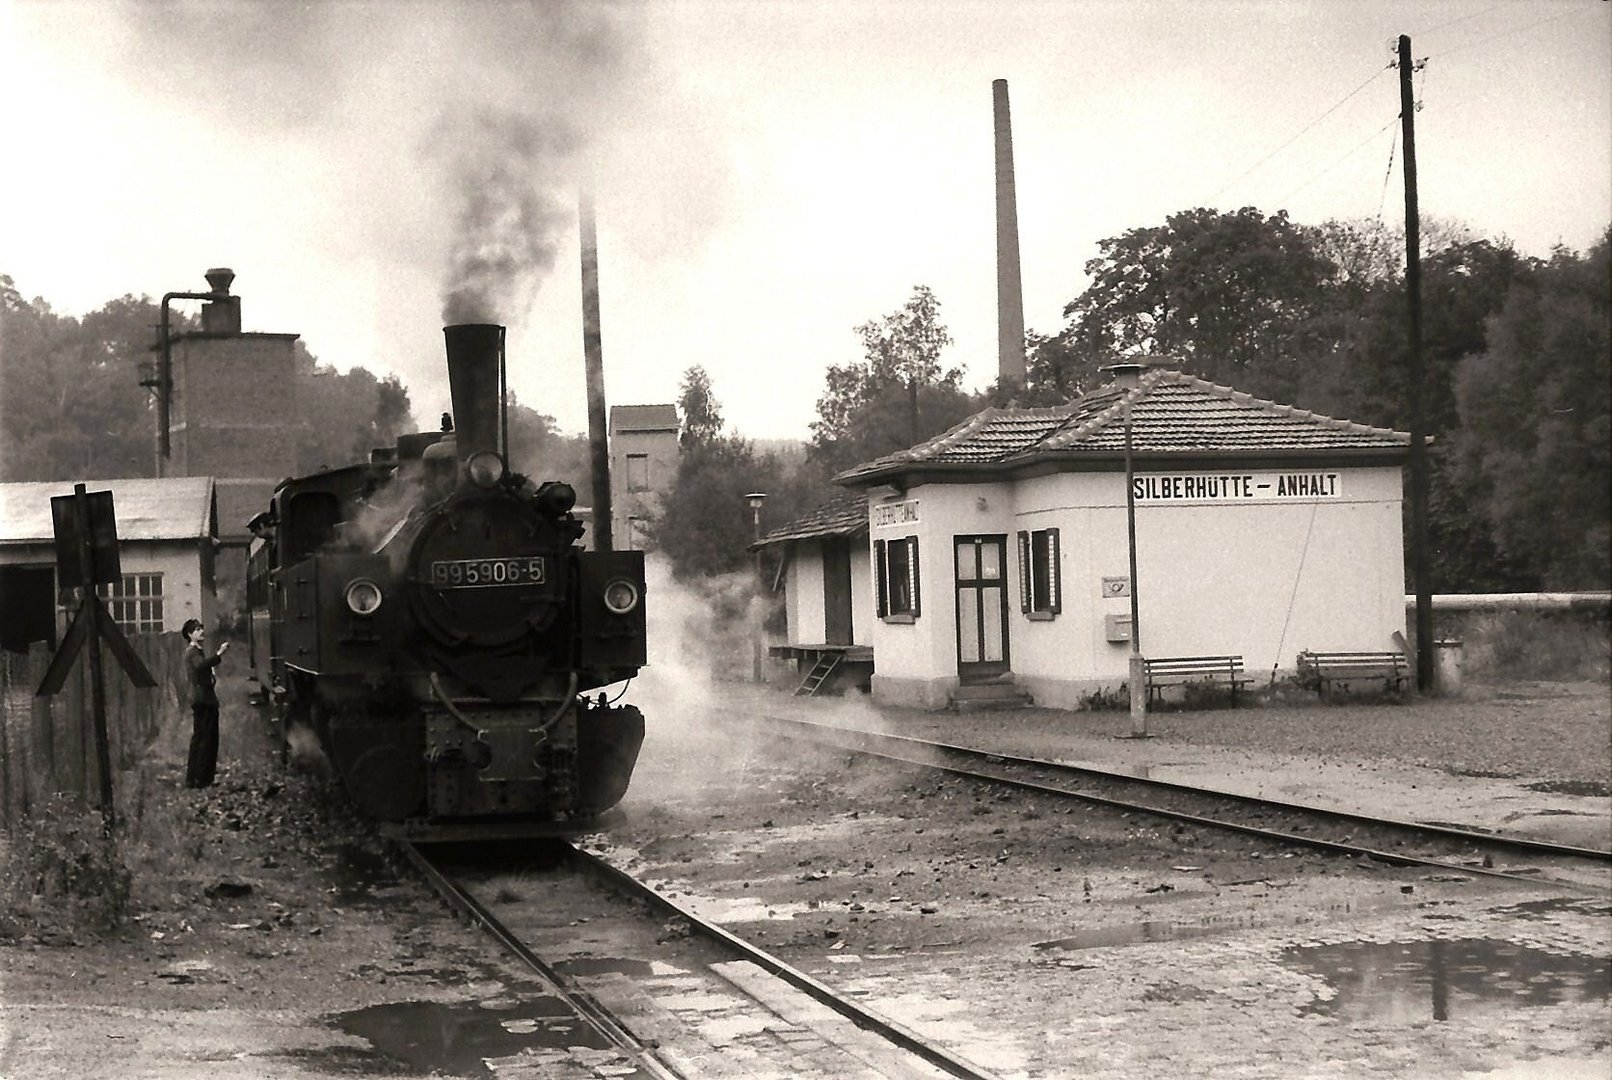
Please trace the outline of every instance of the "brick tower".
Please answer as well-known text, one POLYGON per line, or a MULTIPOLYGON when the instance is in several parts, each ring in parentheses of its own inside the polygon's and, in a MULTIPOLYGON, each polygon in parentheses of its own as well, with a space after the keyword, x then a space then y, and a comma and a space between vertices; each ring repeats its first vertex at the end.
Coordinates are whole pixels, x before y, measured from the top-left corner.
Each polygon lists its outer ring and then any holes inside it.
POLYGON ((153 350, 158 353, 158 387, 165 368, 171 389, 167 409, 159 409, 157 471, 159 476, 210 476, 216 479, 219 537, 226 546, 243 546, 251 539, 245 523, 266 507, 276 483, 295 473, 299 423, 295 395, 295 333, 242 332, 240 298, 228 293, 235 274, 226 268, 207 271, 209 293, 169 293, 163 298, 163 326, 167 324, 167 302, 176 297, 203 299, 201 330, 166 334, 153 350), (162 418, 165 413, 168 454, 163 456, 162 418))

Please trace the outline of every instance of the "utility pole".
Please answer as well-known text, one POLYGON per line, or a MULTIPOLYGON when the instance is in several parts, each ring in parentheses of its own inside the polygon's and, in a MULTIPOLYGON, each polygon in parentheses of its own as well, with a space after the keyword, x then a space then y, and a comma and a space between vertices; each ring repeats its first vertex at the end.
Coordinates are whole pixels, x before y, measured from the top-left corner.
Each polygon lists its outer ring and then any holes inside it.
POLYGON ((613 551, 613 511, 609 469, 608 426, 602 360, 598 257, 594 204, 591 192, 584 188, 579 197, 579 229, 585 363, 592 485, 594 551, 613 551))
POLYGON ((1410 445, 1411 487, 1411 563, 1415 594, 1415 626, 1417 685, 1420 692, 1429 692, 1433 686, 1435 658, 1427 548, 1428 465, 1426 448, 1425 383, 1422 341, 1421 274, 1419 247, 1419 221, 1414 126, 1413 68, 1409 35, 1398 37, 1398 60, 1401 110, 1405 192, 1406 280, 1409 331, 1411 440, 1410 445))

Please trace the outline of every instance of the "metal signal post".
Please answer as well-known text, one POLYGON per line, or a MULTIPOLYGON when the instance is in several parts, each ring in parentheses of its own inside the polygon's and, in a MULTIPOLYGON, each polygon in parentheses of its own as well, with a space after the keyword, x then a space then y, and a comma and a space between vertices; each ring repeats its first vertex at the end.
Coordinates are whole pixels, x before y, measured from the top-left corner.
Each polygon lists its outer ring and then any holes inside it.
POLYGON ((99 808, 108 834, 116 827, 101 650, 103 640, 136 687, 154 688, 156 681, 102 605, 96 590, 97 584, 117 581, 120 576, 114 511, 110 492, 88 493, 84 484, 78 483, 71 496, 52 497, 58 575, 64 583, 78 585, 83 600, 35 695, 50 696, 60 692, 77 654, 87 647, 91 685, 93 729, 99 785, 99 808))

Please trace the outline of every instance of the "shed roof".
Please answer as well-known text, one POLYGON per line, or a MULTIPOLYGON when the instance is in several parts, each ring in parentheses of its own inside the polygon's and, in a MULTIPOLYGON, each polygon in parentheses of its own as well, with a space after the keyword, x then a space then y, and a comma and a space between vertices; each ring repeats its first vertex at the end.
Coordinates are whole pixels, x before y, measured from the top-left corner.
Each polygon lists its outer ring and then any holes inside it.
POLYGON ((650 405, 636 405, 614 406, 610 409, 610 431, 615 432, 678 431, 680 426, 676 406, 672 404, 654 404, 650 405))
POLYGON ((111 490, 119 540, 195 540, 216 535, 214 480, 210 477, 177 478, 30 482, 0 483, 0 543, 37 543, 55 538, 50 502, 53 497, 73 494, 75 483, 83 482, 89 492, 111 490))
POLYGON ((784 542, 829 536, 854 536, 868 531, 867 497, 859 492, 839 496, 784 525, 769 531, 758 541, 750 546, 750 550, 784 542))
POLYGON ((994 472, 1043 461, 1072 461, 1124 453, 1126 404, 1131 405, 1132 453, 1152 458, 1205 456, 1328 455, 1374 452, 1397 457, 1409 451, 1409 434, 1330 417, 1263 399, 1173 369, 1155 368, 1144 373, 1130 391, 1111 384, 1062 406, 1036 409, 990 408, 921 444, 848 469, 834 477, 837 482, 858 486, 916 470, 932 469, 994 472))

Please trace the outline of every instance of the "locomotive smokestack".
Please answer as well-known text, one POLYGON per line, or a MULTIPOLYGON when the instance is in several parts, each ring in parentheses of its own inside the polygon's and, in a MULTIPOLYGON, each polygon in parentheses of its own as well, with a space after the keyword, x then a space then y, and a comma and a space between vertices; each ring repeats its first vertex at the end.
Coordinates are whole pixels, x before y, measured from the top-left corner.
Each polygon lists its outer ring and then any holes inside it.
POLYGON ((494 324, 462 324, 444 327, 457 453, 462 461, 479 450, 502 450, 502 421, 505 327, 494 324))
POLYGON ((993 81, 993 105, 995 149, 999 349, 999 382, 1004 386, 1011 383, 1022 387, 1026 379, 1025 338, 1010 115, 1007 80, 1000 79, 993 81))

